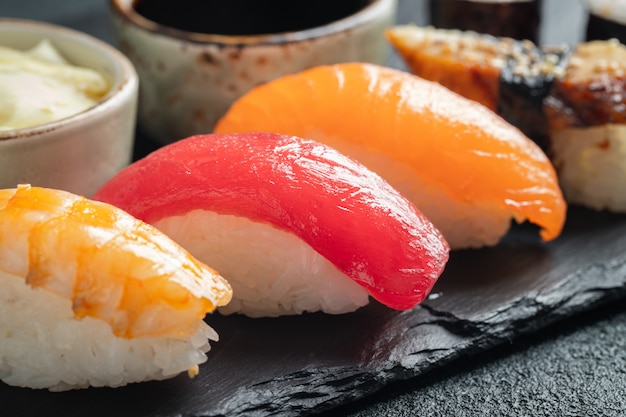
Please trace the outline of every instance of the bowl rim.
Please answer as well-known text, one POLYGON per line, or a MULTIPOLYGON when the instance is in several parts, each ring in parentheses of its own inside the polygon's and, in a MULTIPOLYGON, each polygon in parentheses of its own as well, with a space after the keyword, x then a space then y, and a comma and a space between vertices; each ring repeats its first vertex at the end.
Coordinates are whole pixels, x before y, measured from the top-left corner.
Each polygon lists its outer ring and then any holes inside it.
POLYGON ((397 7, 397 0, 373 0, 355 13, 342 18, 317 27, 294 31, 269 34, 249 35, 225 35, 185 31, 161 24, 148 19, 136 12, 133 6, 134 0, 109 0, 109 4, 113 14, 124 21, 144 30, 163 36, 196 43, 241 46, 251 46, 280 44, 297 42, 309 40, 345 31, 375 20, 385 12, 392 11, 397 7))
POLYGON ((42 39, 49 33, 59 34, 66 39, 74 39, 88 45, 102 55, 119 68, 119 74, 110 79, 111 85, 108 92, 94 105, 78 113, 47 123, 15 129, 5 130, 0 130, 0 144, 9 140, 32 138, 51 131, 55 131, 74 124, 78 122, 83 121, 107 111, 109 107, 114 106, 118 98, 131 94, 137 87, 139 82, 135 67, 125 55, 108 43, 84 32, 64 26, 52 23, 28 19, 0 17, 0 33, 4 27, 18 31, 22 29, 26 32, 40 34, 42 39))

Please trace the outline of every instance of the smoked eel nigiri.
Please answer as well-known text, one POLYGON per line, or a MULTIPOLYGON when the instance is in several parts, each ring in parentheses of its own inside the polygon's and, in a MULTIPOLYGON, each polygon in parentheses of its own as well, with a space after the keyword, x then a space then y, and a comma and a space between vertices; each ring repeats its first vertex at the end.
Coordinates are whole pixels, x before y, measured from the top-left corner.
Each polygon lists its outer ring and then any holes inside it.
POLYGON ((572 47, 566 45, 539 47, 528 41, 519 42, 508 38, 497 38, 476 33, 404 25, 388 29, 387 36, 412 71, 419 76, 435 81, 468 98, 482 102, 538 143, 553 162, 565 197, 569 203, 583 205, 593 209, 626 212, 626 194, 622 191, 626 182, 626 98, 626 46, 614 39, 585 42, 572 47))
POLYGON ((0 379, 10 385, 33 388, 45 388, 56 391, 93 386, 117 387, 133 382, 170 378, 186 370, 192 376, 198 372, 198 365, 206 360, 210 341, 218 338, 217 333, 203 321, 207 313, 228 302, 232 294, 230 286, 217 272, 196 260, 169 238, 151 226, 108 204, 93 201, 64 191, 21 185, 14 189, 0 189, 0 379))
POLYGON ((290 136, 266 133, 249 133, 228 135, 201 135, 190 137, 161 148, 123 170, 100 189, 93 198, 111 203, 158 228, 189 250, 192 255, 218 269, 233 287, 233 301, 219 310, 226 314, 237 312, 253 317, 283 315, 319 311, 330 313, 350 312, 368 303, 369 296, 394 309, 409 309, 424 300, 443 271, 448 258, 449 247, 439 231, 409 202, 381 178, 358 163, 323 144, 290 136))
POLYGON ((492 111, 441 86, 406 72, 369 64, 349 63, 318 67, 274 80, 252 90, 237 100, 216 126, 216 132, 274 131, 312 139, 329 145, 359 161, 378 174, 418 207, 443 234, 452 249, 496 245, 510 228, 512 219, 518 222, 528 221, 539 226, 541 237, 547 241, 556 238, 561 232, 565 219, 566 206, 552 164, 536 144, 492 111))

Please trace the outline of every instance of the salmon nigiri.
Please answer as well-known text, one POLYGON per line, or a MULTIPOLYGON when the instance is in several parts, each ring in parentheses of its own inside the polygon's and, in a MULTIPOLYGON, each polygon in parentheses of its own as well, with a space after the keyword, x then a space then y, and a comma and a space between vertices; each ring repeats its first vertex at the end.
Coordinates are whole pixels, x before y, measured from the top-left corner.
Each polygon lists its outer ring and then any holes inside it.
POLYGON ((512 218, 518 222, 528 221, 539 226, 541 237, 546 241, 554 239, 560 234, 565 220, 566 208, 553 166, 540 148, 523 134, 486 107, 462 97, 437 84, 399 70, 369 64, 350 63, 318 67, 296 74, 283 77, 253 89, 234 103, 229 111, 217 124, 215 131, 219 133, 255 131, 277 132, 305 137, 327 144, 356 159, 381 176, 417 206, 443 234, 453 249, 496 244, 509 230, 512 218))
POLYGON ((100 189, 93 198, 111 203, 158 228, 183 246, 199 259, 217 268, 233 287, 233 301, 219 310, 226 314, 235 312, 254 317, 283 315, 319 311, 335 314, 353 311, 368 303, 369 296, 394 309, 409 309, 424 300, 443 270, 448 259, 448 246, 438 230, 409 202, 381 178, 362 165, 323 144, 286 135, 260 134, 201 135, 188 138, 159 149, 123 170, 100 189))
POLYGON ((11 385, 58 390, 91 386, 119 386, 144 380, 170 378, 185 370, 192 375, 198 372, 198 365, 206 360, 210 340, 217 340, 217 333, 203 321, 206 314, 229 301, 232 295, 231 287, 217 272, 198 261, 164 234, 115 207, 62 191, 22 185, 17 188, 0 190, 0 335, 0 379, 11 385))

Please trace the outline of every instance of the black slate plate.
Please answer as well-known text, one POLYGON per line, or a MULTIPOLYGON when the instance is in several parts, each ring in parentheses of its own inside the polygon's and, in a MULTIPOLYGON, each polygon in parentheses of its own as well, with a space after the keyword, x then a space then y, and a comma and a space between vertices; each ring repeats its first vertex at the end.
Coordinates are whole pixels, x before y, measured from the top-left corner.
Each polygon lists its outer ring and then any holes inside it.
POLYGON ((597 306, 626 296, 626 217, 571 207, 563 235, 547 245, 538 240, 536 230, 528 225, 516 226, 501 244, 493 248, 453 252, 449 263, 428 301, 413 310, 404 312, 393 311, 374 303, 352 314, 337 316, 314 314, 274 319, 250 319, 245 317, 212 315, 207 319, 222 337, 214 346, 198 377, 192 380, 183 375, 168 381, 138 384, 116 389, 92 389, 58 393, 16 388, 0 384, 0 408, 6 416, 161 416, 298 416, 329 409, 365 396, 392 382, 417 376, 459 357, 470 357, 504 341, 597 306))

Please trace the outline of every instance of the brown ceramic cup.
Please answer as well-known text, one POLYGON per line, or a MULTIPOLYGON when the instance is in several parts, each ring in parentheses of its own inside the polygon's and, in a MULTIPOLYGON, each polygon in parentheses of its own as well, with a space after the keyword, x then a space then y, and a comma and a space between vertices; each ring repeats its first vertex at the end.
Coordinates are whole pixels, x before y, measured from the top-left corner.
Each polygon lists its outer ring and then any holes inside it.
MULTIPOLYGON (((197 27, 189 31, 174 27, 148 19, 137 11, 136 0, 111 0, 112 17, 119 47, 133 62, 140 77, 140 94, 138 122, 143 131, 160 143, 169 143, 194 134, 210 133, 219 119, 234 101, 253 87, 283 75, 300 71, 318 65, 354 61, 384 64, 388 56, 388 46, 383 35, 384 29, 394 22, 397 0, 358 0, 362 4, 349 14, 317 26, 277 33, 245 34, 213 34, 211 24, 207 23, 201 34, 197 27)), ((181 4, 171 0, 171 10, 180 11, 181 4)), ((141 0, 147 6, 152 0, 141 0)), ((343 2, 333 0, 330 4, 339 4, 343 2)))

